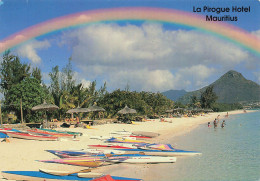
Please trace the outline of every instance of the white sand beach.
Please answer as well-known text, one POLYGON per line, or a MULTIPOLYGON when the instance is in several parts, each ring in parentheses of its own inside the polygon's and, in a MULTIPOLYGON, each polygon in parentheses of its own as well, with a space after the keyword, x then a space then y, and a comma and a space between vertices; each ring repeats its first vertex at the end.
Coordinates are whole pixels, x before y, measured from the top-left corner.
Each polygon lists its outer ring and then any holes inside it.
MULTIPOLYGON (((110 136, 110 132, 115 131, 148 131, 162 134, 160 136, 151 140, 151 142, 166 143, 168 139, 177 136, 181 136, 195 128, 201 124, 205 124, 210 121, 211 123, 219 114, 221 120, 225 119, 226 112, 222 113, 211 113, 201 116, 193 117, 171 118, 166 118, 166 120, 172 122, 160 122, 158 119, 144 122, 136 122, 136 124, 108 124, 93 126, 94 129, 72 128, 58 128, 61 130, 66 130, 82 132, 84 136, 80 136, 78 141, 69 140, 53 141, 39 141, 18 139, 10 138, 10 142, 0 142, 0 153, 1 157, 0 166, 0 171, 23 170, 39 170, 39 168, 54 170, 60 170, 75 171, 84 169, 84 167, 59 164, 38 162, 37 160, 44 160, 58 158, 54 155, 44 150, 79 150, 88 148, 88 144, 94 144, 103 143, 100 140, 90 139, 90 136, 110 136)), ((134 165, 129 166, 119 164, 115 165, 101 167, 93 170, 99 172, 103 172, 107 174, 114 174, 116 169, 120 167, 123 168, 125 167, 135 169, 134 165)), ((243 113, 243 110, 229 112, 229 115, 243 113)), ((131 175, 128 170, 128 175, 122 171, 122 175, 116 175, 121 176, 128 176, 135 177, 135 175, 131 175)), ((132 174, 135 172, 145 172, 146 165, 142 165, 143 170, 135 170, 132 174)))

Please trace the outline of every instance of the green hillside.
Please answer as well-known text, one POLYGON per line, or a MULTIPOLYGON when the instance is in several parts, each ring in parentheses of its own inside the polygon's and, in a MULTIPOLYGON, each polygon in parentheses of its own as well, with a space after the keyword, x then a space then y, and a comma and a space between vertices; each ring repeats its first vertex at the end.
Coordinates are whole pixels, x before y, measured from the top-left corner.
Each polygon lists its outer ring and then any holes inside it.
MULTIPOLYGON (((246 102, 253 101, 260 101, 260 85, 252 81, 245 79, 241 73, 231 70, 222 76, 216 81, 209 86, 214 85, 214 92, 217 94, 218 98, 217 102, 222 103, 236 103, 244 101, 246 102)), ((200 97, 202 91, 203 92, 207 87, 207 86, 199 90, 191 92, 189 92, 183 96, 177 101, 179 101, 183 103, 189 103, 190 101, 190 97, 193 95, 197 95, 195 96, 200 97)))
POLYGON ((174 100, 172 101, 177 101, 180 97, 184 96, 187 92, 184 90, 171 90, 167 91, 161 93, 169 99, 174 100))

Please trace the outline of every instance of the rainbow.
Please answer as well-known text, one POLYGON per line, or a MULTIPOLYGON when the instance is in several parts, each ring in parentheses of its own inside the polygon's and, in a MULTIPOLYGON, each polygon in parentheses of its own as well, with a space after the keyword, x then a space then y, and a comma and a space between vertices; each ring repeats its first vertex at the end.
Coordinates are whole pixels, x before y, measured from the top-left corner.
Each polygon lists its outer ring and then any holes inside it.
POLYGON ((138 7, 128 7, 126 8, 119 8, 105 9, 86 11, 73 14, 52 19, 30 27, 14 34, 6 38, 0 42, 0 53, 5 51, 29 40, 51 32, 57 31, 66 28, 72 27, 76 27, 81 25, 99 22, 113 21, 128 20, 142 20, 159 22, 166 23, 171 23, 183 25, 205 31, 221 37, 229 41, 234 43, 239 46, 259 56, 260 56, 260 39, 245 31, 229 24, 220 22, 211 22, 205 21, 205 17, 201 16, 195 14, 177 10, 169 9, 156 8, 138 7))

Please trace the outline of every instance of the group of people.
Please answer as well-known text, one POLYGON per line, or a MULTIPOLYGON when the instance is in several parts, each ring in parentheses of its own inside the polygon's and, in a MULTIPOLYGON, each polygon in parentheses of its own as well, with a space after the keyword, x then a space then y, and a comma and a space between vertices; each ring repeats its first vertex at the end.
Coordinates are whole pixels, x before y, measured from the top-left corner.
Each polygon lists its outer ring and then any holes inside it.
MULTIPOLYGON (((216 119, 215 117, 215 120, 213 122, 214 128, 218 128, 217 127, 220 121, 220 115, 218 115, 216 119)), ((221 128, 224 128, 226 124, 225 120, 223 120, 221 124, 221 128)), ((211 127, 211 125, 209 121, 208 123, 208 127, 211 127)))

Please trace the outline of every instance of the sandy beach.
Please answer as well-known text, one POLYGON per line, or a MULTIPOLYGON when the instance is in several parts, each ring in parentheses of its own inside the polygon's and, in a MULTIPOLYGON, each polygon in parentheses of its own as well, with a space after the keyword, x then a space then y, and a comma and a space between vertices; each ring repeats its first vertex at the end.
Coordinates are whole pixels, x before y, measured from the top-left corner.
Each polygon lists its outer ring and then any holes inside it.
MULTIPOLYGON (((226 111, 221 113, 211 113, 201 116, 193 117, 171 118, 166 118, 166 120, 171 122, 161 122, 158 120, 154 120, 143 122, 136 122, 136 124, 108 124, 93 126, 93 129, 73 128, 58 128, 61 130, 66 130, 82 132, 83 136, 79 137, 78 141, 69 140, 51 141, 36 141, 10 138, 10 142, 0 142, 0 149, 1 158, 0 167, 0 171, 23 170, 39 170, 39 168, 43 168, 53 170, 60 170, 75 171, 84 169, 84 167, 59 164, 38 162, 37 160, 44 160, 58 158, 54 155, 44 150, 51 150, 49 149, 60 150, 79 150, 88 148, 88 144, 94 144, 103 143, 100 140, 90 139, 90 136, 110 136, 110 133, 114 131, 149 131, 162 134, 160 136, 151 140, 151 142, 163 143, 167 143, 167 140, 176 136, 181 136, 197 127, 199 124, 205 124, 210 121, 211 123, 220 114, 220 120, 225 119, 226 111)), ((94 171, 121 176, 135 177, 134 172, 141 172, 145 174, 149 166, 145 165, 139 166, 135 168, 135 165, 119 164, 115 165, 107 166, 95 169, 94 171), (137 169, 131 174, 127 170, 120 175, 116 171, 119 166, 121 171, 123 168, 132 169, 137 169)), ((243 113, 243 110, 229 112, 229 115, 243 113)))

